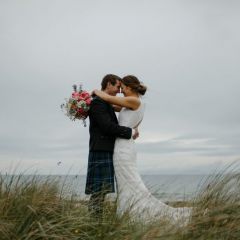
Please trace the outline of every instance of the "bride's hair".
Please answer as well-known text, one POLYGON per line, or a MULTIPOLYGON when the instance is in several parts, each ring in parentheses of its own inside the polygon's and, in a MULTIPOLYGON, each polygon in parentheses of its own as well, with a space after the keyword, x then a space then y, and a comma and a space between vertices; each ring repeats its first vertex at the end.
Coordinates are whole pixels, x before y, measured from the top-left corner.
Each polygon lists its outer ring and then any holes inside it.
POLYGON ((132 75, 128 75, 124 77, 123 77, 121 81, 125 86, 129 87, 134 91, 142 95, 144 95, 146 93, 147 87, 140 82, 137 77, 136 77, 132 75))

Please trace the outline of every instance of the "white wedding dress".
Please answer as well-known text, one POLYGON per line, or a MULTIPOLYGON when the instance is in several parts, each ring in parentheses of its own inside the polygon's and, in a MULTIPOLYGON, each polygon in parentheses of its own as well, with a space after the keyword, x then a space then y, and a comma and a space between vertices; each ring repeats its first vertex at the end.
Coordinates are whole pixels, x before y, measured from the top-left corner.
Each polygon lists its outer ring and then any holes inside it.
MULTIPOLYGON (((175 223, 180 221, 181 223, 188 221, 191 212, 191 208, 174 208, 167 205, 152 195, 143 182, 137 168, 135 144, 133 139, 128 140, 117 138, 115 144, 113 159, 117 188, 117 214, 122 215, 127 211, 134 220, 144 220, 144 222, 160 219, 167 219, 175 223)), ((144 115, 145 105, 142 101, 138 109, 134 111, 123 107, 119 114, 119 125, 134 128, 140 123, 144 115)))

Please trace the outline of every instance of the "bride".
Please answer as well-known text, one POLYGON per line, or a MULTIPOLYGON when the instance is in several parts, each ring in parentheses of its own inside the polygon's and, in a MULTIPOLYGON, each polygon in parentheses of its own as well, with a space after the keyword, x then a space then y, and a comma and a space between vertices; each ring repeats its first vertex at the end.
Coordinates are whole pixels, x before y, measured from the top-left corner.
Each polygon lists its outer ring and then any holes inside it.
MULTIPOLYGON (((143 182, 137 168, 135 144, 133 139, 130 140, 117 138, 115 143, 113 161, 116 179, 118 198, 117 213, 121 215, 128 212, 133 219, 138 220, 150 221, 160 219, 168 219, 174 223, 180 221, 187 220, 190 216, 191 212, 191 208, 174 208, 167 205, 152 195, 143 182)), ((101 98, 114 106, 116 111, 120 111, 119 116, 119 125, 126 126, 137 130, 137 128, 141 122, 144 115, 145 104, 140 97, 144 95, 147 89, 135 76, 129 75, 123 78, 121 82, 121 89, 124 97, 113 96, 109 95, 102 91, 94 90, 94 93, 101 98)))

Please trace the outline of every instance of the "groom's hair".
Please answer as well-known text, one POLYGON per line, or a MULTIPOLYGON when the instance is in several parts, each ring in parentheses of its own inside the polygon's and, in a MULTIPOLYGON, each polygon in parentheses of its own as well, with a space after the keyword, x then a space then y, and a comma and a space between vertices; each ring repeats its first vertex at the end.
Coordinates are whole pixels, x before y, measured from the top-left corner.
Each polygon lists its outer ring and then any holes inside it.
POLYGON ((106 88, 109 81, 113 86, 117 83, 117 80, 120 81, 121 81, 121 78, 119 76, 112 74, 107 74, 102 80, 101 85, 101 89, 103 90, 107 89, 106 88))

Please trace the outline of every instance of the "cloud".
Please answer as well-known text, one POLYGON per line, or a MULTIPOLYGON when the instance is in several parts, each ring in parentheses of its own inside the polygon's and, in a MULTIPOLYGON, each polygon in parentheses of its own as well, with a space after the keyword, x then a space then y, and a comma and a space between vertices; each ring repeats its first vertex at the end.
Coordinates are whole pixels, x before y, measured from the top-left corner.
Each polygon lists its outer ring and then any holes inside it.
POLYGON ((140 137, 137 141, 140 171, 159 169, 157 159, 167 158, 167 162, 160 161, 169 172, 179 170, 188 172, 201 167, 206 170, 220 159, 224 162, 239 156, 240 114, 238 103, 240 99, 239 89, 240 35, 238 29, 239 16, 238 11, 240 3, 236 1, 179 1, 175 0, 165 1, 123 1, 116 3, 108 1, 62 1, 44 1, 21 3, 17 1, 0 2, 0 27, 1 31, 0 46, 0 99, 1 105, 0 124, 0 169, 6 169, 7 163, 22 160, 21 166, 27 168, 32 162, 36 162, 43 173, 54 167, 60 159, 64 165, 53 171, 63 174, 70 165, 74 165, 76 169, 86 166, 88 151, 88 129, 83 128, 80 122, 72 122, 63 115, 59 106, 71 92, 72 84, 82 82, 88 91, 98 87, 103 76, 108 73, 114 73, 119 75, 134 74, 149 87, 143 99, 147 105, 145 117, 140 127, 140 137), (146 164, 143 159, 149 159, 146 164), (179 165, 180 160, 183 164, 179 165))
POLYGON ((211 156, 209 155, 219 156, 223 155, 230 156, 234 156, 239 153, 239 148, 235 148, 231 146, 227 145, 207 145, 203 144, 195 145, 192 146, 179 141, 172 141, 163 143, 162 142, 156 143, 139 144, 138 149, 139 152, 146 152, 150 154, 154 154, 158 153, 160 154, 164 153, 165 154, 186 153, 192 153, 198 155, 202 155, 211 156))

